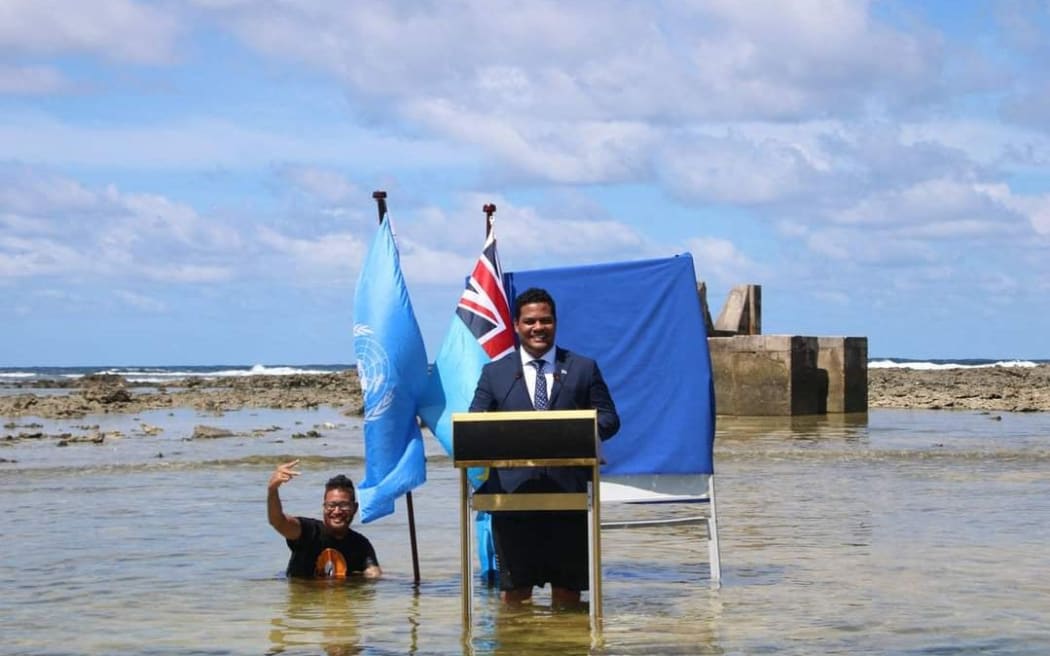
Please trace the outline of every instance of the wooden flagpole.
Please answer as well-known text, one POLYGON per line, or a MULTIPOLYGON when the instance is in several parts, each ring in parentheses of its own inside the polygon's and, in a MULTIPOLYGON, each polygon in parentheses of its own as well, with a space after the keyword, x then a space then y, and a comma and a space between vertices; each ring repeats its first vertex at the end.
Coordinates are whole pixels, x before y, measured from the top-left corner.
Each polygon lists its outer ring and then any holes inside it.
MULTIPOLYGON (((414 514, 413 497, 411 491, 407 491, 405 495, 410 537, 410 542, 414 581, 414 585, 418 587, 421 579, 420 574, 417 541, 414 514)), ((377 203, 378 220, 381 225, 387 213, 387 208, 386 203, 387 193, 381 190, 373 191, 372 197, 377 203)))

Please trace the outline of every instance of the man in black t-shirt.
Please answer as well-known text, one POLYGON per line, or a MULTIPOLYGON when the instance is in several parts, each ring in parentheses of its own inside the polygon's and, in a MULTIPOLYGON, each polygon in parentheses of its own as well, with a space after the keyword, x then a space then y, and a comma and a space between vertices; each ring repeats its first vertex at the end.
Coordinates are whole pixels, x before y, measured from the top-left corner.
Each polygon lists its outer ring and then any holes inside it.
POLYGON ((373 547, 366 537, 348 528, 358 508, 352 481, 344 475, 335 476, 326 482, 323 506, 323 521, 305 517, 291 516, 284 513, 278 491, 281 485, 300 474, 296 469, 299 459, 278 466, 269 479, 267 505, 269 523, 285 538, 291 552, 287 570, 288 577, 307 578, 342 578, 355 574, 362 574, 366 578, 378 578, 382 573, 373 547))

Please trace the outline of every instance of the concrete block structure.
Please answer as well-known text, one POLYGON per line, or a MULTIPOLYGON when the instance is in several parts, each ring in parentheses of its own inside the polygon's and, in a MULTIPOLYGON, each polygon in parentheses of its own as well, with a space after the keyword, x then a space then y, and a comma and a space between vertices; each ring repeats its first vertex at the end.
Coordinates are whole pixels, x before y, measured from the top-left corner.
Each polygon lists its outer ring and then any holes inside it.
POLYGON ((709 341, 718 414, 744 416, 787 416, 816 414, 866 412, 867 407, 867 339, 862 337, 823 337, 780 335, 738 335, 729 337, 710 337, 709 341))
MULTIPOLYGON (((712 336, 751 335, 761 335, 761 285, 746 284, 733 287, 730 291, 722 310, 713 325, 713 331, 709 329, 708 334, 712 336)), ((706 307, 706 299, 702 300, 706 307)))
POLYGON ((761 286, 752 284, 738 285, 731 290, 717 321, 711 321, 706 295, 706 284, 699 282, 697 289, 705 320, 715 386, 716 412, 723 415, 750 416, 794 416, 867 413, 867 375, 868 347, 866 337, 822 337, 761 334, 761 286))
POLYGON ((817 369, 818 343, 815 337, 773 335, 740 335, 731 337, 711 337, 709 342, 715 386, 716 410, 717 414, 752 416, 781 416, 822 413, 823 407, 817 369))
POLYGON ((867 337, 818 337, 818 347, 817 367, 827 373, 828 383, 826 412, 831 413, 862 413, 868 410, 867 364, 868 360, 867 337))

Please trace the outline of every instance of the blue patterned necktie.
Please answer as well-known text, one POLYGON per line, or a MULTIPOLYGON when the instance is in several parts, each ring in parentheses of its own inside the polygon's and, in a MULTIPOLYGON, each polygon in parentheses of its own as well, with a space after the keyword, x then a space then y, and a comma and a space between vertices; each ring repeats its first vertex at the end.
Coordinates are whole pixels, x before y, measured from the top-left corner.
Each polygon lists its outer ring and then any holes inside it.
POLYGON ((534 408, 537 410, 548 410, 548 401, 547 382, 544 373, 545 360, 537 359, 529 363, 537 370, 534 395, 534 408))

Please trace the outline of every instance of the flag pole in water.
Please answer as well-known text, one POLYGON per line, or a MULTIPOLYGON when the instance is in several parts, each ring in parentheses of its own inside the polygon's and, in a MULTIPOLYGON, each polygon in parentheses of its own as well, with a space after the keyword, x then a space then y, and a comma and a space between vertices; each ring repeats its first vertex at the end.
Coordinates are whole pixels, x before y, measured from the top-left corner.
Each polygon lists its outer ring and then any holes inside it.
MULTIPOLYGON (((497 209, 496 205, 492 203, 485 203, 482 209, 486 216, 485 223, 485 236, 487 241, 493 229, 494 218, 493 216, 497 209)), ((479 534, 478 540, 486 539, 479 535, 483 533, 491 539, 491 519, 485 519, 483 520, 476 520, 476 522, 481 522, 481 525, 487 527, 482 530, 476 530, 479 534)), ((490 587, 494 586, 496 582, 497 569, 493 568, 487 571, 486 576, 487 582, 490 587)), ((479 543, 479 553, 484 551, 479 543)))
MULTIPOLYGON (((407 491, 405 495, 410 541, 414 585, 418 588, 421 579, 420 574, 416 533, 414 515, 413 497, 411 491, 407 491)), ((378 222, 381 225, 387 213, 387 208, 386 203, 387 193, 381 190, 373 191, 372 197, 377 203, 378 222)))
MULTIPOLYGON (((487 363, 513 353, 515 344, 512 319, 496 247, 494 223, 495 204, 487 203, 481 208, 486 216, 486 236, 483 248, 465 283, 464 288, 452 316, 448 332, 429 370, 427 388, 419 405, 419 416, 441 445, 446 454, 452 455, 452 414, 469 411, 480 374, 487 363)), ((478 555, 483 574, 491 580, 497 568, 490 527, 490 514, 479 510, 475 520, 478 555)), ((475 467, 466 470, 471 483, 475 489, 487 478, 487 469, 475 467)))

